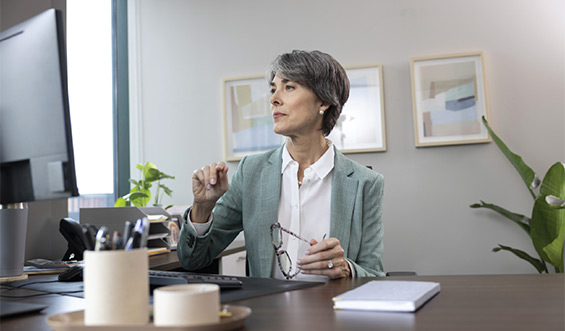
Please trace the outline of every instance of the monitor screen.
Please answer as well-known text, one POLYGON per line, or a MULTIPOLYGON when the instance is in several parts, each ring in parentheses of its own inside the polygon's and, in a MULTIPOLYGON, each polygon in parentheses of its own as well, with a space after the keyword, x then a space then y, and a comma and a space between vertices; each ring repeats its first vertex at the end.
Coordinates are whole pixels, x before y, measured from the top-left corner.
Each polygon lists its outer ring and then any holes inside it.
POLYGON ((5 204, 50 199, 64 198, 78 195, 74 163, 67 85, 66 53, 61 12, 54 9, 50 9, 0 33, 0 195, 0 204, 5 204))

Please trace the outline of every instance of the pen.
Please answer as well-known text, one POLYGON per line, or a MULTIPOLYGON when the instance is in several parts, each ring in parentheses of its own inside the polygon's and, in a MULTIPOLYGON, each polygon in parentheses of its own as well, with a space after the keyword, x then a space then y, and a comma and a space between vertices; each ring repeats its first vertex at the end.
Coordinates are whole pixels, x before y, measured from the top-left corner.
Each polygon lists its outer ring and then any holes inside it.
POLYGON ((125 247, 126 250, 130 250, 135 249, 140 247, 140 243, 142 238, 143 230, 143 221, 140 219, 138 219, 133 229, 133 231, 127 242, 126 246, 125 247))
POLYGON ((133 225, 130 221, 126 221, 124 226, 123 239, 123 249, 126 249, 126 246, 132 234, 133 226, 133 225))
POLYGON ((114 231, 112 237, 112 250, 122 249, 123 247, 122 238, 121 234, 117 231, 114 231))
POLYGON ((145 216, 142 220, 142 234, 139 248, 146 247, 147 245, 148 237, 149 233, 150 223, 149 219, 146 217, 145 216))
POLYGON ((105 250, 107 249, 107 245, 109 245, 109 238, 108 229, 106 226, 102 226, 98 231, 96 237, 95 249, 96 251, 105 250))
POLYGON ((90 224, 85 224, 86 230, 83 227, 83 231, 87 231, 85 233, 87 240, 89 243, 91 247, 91 250, 94 250, 95 246, 97 232, 98 230, 95 226, 90 224))
POLYGON ((92 238, 88 228, 86 227, 82 227, 81 229, 83 233, 84 242, 86 250, 93 250, 94 248, 94 246, 92 238))
POLYGON ((130 250, 139 248, 140 243, 141 239, 141 233, 139 232, 134 231, 134 232, 128 241, 127 247, 126 250, 130 250))

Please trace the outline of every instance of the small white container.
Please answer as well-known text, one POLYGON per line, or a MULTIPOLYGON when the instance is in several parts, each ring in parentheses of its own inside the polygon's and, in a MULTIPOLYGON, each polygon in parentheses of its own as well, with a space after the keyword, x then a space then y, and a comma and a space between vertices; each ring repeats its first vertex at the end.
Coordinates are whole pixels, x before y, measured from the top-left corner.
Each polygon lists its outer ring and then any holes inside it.
POLYGON ((215 284, 185 284, 181 285, 174 285, 161 287, 154 290, 153 295, 153 321, 156 326, 192 326, 213 324, 219 322, 220 300, 220 294, 219 286, 215 284))

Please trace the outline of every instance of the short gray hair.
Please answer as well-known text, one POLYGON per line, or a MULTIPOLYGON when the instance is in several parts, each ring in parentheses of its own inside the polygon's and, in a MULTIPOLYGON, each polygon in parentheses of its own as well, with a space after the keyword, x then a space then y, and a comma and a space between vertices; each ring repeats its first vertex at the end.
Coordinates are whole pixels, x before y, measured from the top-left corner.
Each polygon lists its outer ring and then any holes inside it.
POLYGON ((322 123, 322 131, 324 136, 328 136, 336 124, 340 116, 343 107, 349 96, 350 82, 343 68, 331 55, 318 51, 309 51, 293 50, 292 52, 279 55, 273 62, 268 70, 269 84, 277 74, 282 79, 287 79, 307 87, 313 91, 316 95, 325 105, 329 105, 329 108, 325 111, 322 123))

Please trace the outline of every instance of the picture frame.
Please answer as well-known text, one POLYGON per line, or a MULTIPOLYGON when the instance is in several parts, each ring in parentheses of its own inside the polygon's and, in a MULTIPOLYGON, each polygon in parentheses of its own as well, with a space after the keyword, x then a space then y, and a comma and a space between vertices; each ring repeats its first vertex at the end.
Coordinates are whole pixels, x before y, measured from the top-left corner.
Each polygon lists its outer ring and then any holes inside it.
POLYGON ((227 161, 240 161, 244 156, 263 152, 280 146, 283 138, 273 132, 273 122, 270 107, 270 87, 264 75, 251 76, 223 79, 225 148, 225 156, 227 161))
MULTIPOLYGON (((244 156, 264 152, 279 147, 284 141, 284 137, 274 133, 270 104, 270 87, 264 75, 257 75, 223 79, 225 148, 225 157, 227 161, 240 161, 244 156)), ((336 126, 328 137, 342 153, 358 153, 386 151, 385 117, 384 106, 383 77, 382 64, 347 67, 346 72, 350 81, 350 94, 336 126)))
POLYGON ((484 52, 473 52, 412 58, 410 63, 411 67, 411 78, 415 143, 416 147, 484 143, 491 142, 487 129, 482 125, 481 117, 489 118, 488 102, 485 75, 484 52))
POLYGON ((386 151, 385 113, 384 102, 383 71, 381 63, 372 65, 358 66, 351 66, 345 68, 347 74, 350 81, 350 93, 348 101, 346 102, 336 125, 328 137, 342 153, 355 153, 382 152, 386 151))
POLYGON ((176 250, 179 239, 181 226, 179 224, 177 220, 170 220, 166 222, 167 227, 169 231, 169 235, 167 237, 167 241, 170 249, 172 250, 176 250))

